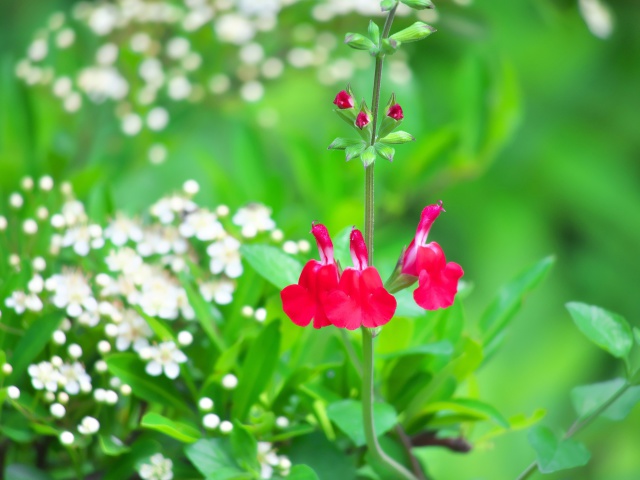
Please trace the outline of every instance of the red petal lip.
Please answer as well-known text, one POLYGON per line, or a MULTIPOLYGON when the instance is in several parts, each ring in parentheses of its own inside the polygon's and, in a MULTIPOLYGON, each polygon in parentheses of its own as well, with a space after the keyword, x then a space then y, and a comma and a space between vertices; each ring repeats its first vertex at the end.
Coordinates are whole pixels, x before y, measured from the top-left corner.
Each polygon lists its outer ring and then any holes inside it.
POLYGON ((352 260, 354 266, 357 270, 361 270, 365 269, 368 265, 368 250, 361 232, 354 227, 351 233, 350 238, 350 249, 352 260))
POLYGON ((393 104, 389 109, 386 115, 398 121, 404 119, 403 111, 400 105, 398 104, 393 104))
POLYGON ((327 229, 323 224, 313 222, 311 232, 316 240, 322 264, 329 264, 334 263, 333 248, 333 244, 327 229))
POLYGON ((343 109, 354 108, 355 104, 353 97, 346 91, 342 89, 336 96, 333 102, 339 109, 343 109))

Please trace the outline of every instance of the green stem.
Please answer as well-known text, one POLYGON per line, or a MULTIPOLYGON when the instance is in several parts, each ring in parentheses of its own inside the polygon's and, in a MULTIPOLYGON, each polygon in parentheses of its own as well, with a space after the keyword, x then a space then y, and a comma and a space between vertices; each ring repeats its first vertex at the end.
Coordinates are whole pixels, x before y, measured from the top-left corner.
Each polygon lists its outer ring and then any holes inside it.
MULTIPOLYGON (((626 392, 631 385, 629 381, 625 381, 625 384, 608 399, 608 400, 592 413, 582 420, 576 419, 564 436, 564 440, 571 438, 589 425, 626 392)), ((538 466, 537 461, 535 461, 525 469, 517 478, 517 480, 524 480, 530 477, 536 471, 538 466)))
POLYGON ((374 363, 373 344, 374 338, 371 330, 362 327, 363 349, 363 373, 362 400, 364 427, 367 445, 372 456, 394 474, 394 478, 410 480, 416 480, 415 476, 405 468, 387 455, 382 449, 379 443, 375 432, 373 403, 374 395, 374 363))

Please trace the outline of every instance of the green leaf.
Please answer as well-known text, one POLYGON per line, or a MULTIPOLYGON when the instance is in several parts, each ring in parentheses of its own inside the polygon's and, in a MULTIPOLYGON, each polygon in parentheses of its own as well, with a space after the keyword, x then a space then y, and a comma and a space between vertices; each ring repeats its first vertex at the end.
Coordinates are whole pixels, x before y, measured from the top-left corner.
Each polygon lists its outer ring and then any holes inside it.
POLYGON ((181 399, 181 397, 175 387, 174 382, 163 376, 153 377, 146 373, 144 364, 135 353, 115 353, 106 358, 106 363, 111 374, 119 378, 125 383, 132 387, 133 395, 150 402, 156 402, 168 407, 175 408, 182 411, 189 411, 188 407, 181 399))
POLYGON ((628 323, 622 316, 605 310, 599 307, 576 302, 570 302, 566 306, 574 321, 579 330, 592 342, 609 353, 618 358, 627 358, 631 350, 633 343, 633 335, 630 327, 628 323))
POLYGON ((148 412, 143 417, 140 423, 142 427, 160 432, 177 440, 183 443, 195 443, 201 436, 199 431, 190 425, 180 422, 176 422, 157 413, 153 412, 148 412))
MULTIPOLYGON (((243 474, 234 460, 229 441, 230 440, 217 438, 218 439, 202 439, 184 448, 184 452, 193 465, 207 478, 215 478, 209 476, 217 472, 223 472, 234 473, 238 475, 243 474)), ((222 478, 236 478, 230 475, 222 478)))
POLYGON ((389 134, 378 141, 384 144, 401 144, 410 142, 416 139, 410 134, 404 131, 398 131, 389 134))
POLYGON ((243 469, 258 471, 260 470, 260 465, 258 458, 257 442, 253 435, 239 422, 234 422, 234 428, 230 437, 232 451, 235 460, 243 469))
POLYGON ((239 376, 239 383, 234 395, 233 412, 233 417, 240 420, 245 419, 250 408, 269 383, 274 372, 279 358, 280 339, 279 322, 275 321, 266 326, 266 327, 255 340, 244 361, 243 368, 239 376))
MULTIPOLYGON (((356 446, 364 446, 366 442, 363 420, 362 406, 361 402, 354 400, 343 400, 333 403, 327 406, 327 414, 331 421, 351 439, 356 446)), ((396 425, 397 421, 397 414, 393 406, 385 403, 374 403, 374 416, 375 430, 378 437, 384 434, 396 425)))
POLYGON ((107 472, 102 478, 105 480, 120 480, 134 477, 136 465, 147 459, 154 454, 162 450, 161 445, 155 440, 146 437, 147 433, 143 433, 130 447, 130 451, 120 457, 115 461, 110 462, 107 472))
POLYGON ((367 146, 366 141, 361 141, 360 143, 350 146, 345 149, 345 157, 346 161, 349 161, 360 156, 364 151, 367 146))
POLYGON ((53 333, 59 326, 64 316, 64 312, 58 311, 43 316, 36 319, 24 333, 16 345, 10 360, 13 370, 12 374, 8 376, 7 384, 12 385, 16 383, 23 375, 28 366, 32 363, 50 341, 53 333))
POLYGON ((584 445, 572 439, 562 440, 556 437, 551 430, 543 426, 537 426, 529 432, 528 437, 529 442, 536 452, 538 467, 542 473, 551 473, 562 470, 582 466, 587 464, 590 458, 590 453, 584 445))
POLYGON ((407 43, 421 40, 436 32, 435 28, 423 22, 416 22, 408 27, 390 36, 390 38, 394 40, 398 41, 402 43, 407 43))
POLYGON ((501 342, 506 328, 520 308, 526 295, 530 293, 545 277, 556 260, 551 256, 543 259, 501 289, 498 294, 497 298, 493 300, 479 321, 479 326, 482 333, 482 340, 484 347, 485 357, 489 357, 495 350, 501 342))
POLYGON ((452 355, 454 351, 453 346, 448 340, 444 340, 438 342, 411 347, 401 350, 389 353, 381 353, 377 356, 384 359, 390 359, 412 355, 429 355, 448 356, 452 355))
POLYGON ((242 245, 241 252, 244 258, 263 278, 271 283, 280 290, 289 285, 297 283, 300 274, 302 270, 302 265, 295 259, 288 255, 279 248, 273 246, 260 244, 254 244, 250 245, 242 245))
POLYGON ((380 30, 377 24, 371 20, 370 21, 368 28, 368 33, 370 38, 373 43, 377 45, 379 43, 380 35, 380 30))
POLYGON ((144 313, 144 312, 141 308, 136 306, 135 309, 140 316, 145 320, 156 335, 161 341, 171 341, 176 342, 176 338, 171 329, 161 320, 150 316, 144 313))
MULTIPOLYGON (((623 378, 617 378, 608 381, 584 386, 575 387, 571 393, 571 398, 574 408, 581 419, 589 416, 597 410, 608 401, 625 386, 626 382, 623 378)), ((627 417, 630 412, 640 401, 640 386, 632 386, 627 388, 625 392, 606 409, 602 412, 600 416, 616 421, 620 421, 627 417)))
POLYGON ((390 161, 390 162, 393 161, 395 153, 395 149, 389 146, 379 142, 376 142, 375 147, 377 153, 382 157, 390 161))
POLYGON ((296 465, 291 469, 289 474, 286 478, 289 480, 319 480, 319 478, 315 472, 312 468, 306 465, 296 465))
POLYGON ((344 43, 346 44, 351 48, 358 50, 369 50, 375 46, 373 42, 368 38, 363 35, 356 33, 346 33, 344 43))
POLYGON ((496 408, 482 401, 474 399, 465 399, 459 398, 447 401, 435 402, 428 404, 420 413, 448 414, 452 413, 478 420, 490 420, 504 428, 509 428, 509 423, 496 408))
POLYGON ((372 146, 370 146, 366 148, 366 150, 360 155, 363 165, 366 167, 370 165, 375 161, 376 157, 376 149, 372 146))
POLYGON ((118 438, 112 435, 111 436, 101 435, 100 434, 99 439, 100 448, 104 453, 109 456, 117 456, 121 455, 130 451, 130 447, 125 444, 118 438))
POLYGON ((200 292, 196 290, 186 276, 182 275, 180 277, 181 284, 184 289, 188 299, 189 303, 192 307, 198 321, 216 349, 221 352, 225 351, 226 347, 216 327, 217 322, 215 317, 220 315, 216 308, 205 301, 200 292))
POLYGON ((359 139, 353 139, 349 138, 337 137, 328 147, 328 149, 344 150, 348 147, 360 144, 364 142, 359 139))

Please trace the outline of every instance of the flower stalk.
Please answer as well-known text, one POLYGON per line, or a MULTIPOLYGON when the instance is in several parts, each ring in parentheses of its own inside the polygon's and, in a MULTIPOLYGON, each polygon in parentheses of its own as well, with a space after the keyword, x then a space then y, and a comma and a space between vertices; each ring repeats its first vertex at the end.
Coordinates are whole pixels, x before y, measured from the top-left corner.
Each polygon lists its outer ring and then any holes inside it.
MULTIPOLYGON (((383 464, 399 478, 412 480, 416 478, 413 474, 389 457, 382 449, 377 438, 374 421, 374 335, 373 330, 363 327, 362 332, 363 362, 362 367, 363 371, 362 382, 362 404, 364 429, 367 446, 370 452, 376 460, 383 464)), ((369 264, 373 266, 374 236, 374 172, 375 162, 365 167, 365 202, 364 237, 368 250, 369 264)), ((384 54, 380 53, 376 58, 374 77, 372 105, 372 135, 370 141, 370 146, 375 146, 384 54)), ((380 41, 388 38, 397 7, 397 2, 387 16, 380 41)))

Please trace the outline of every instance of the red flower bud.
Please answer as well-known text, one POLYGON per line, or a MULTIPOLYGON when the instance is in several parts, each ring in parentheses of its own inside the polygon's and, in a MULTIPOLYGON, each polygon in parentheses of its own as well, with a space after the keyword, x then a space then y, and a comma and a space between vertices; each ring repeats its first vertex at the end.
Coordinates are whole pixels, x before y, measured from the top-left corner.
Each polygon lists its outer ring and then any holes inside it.
POLYGON ((370 118, 366 112, 365 111, 361 111, 358 115, 355 122, 356 126, 361 129, 370 123, 370 118))
POLYGON ((339 109, 345 109, 354 108, 355 103, 353 97, 346 91, 342 89, 336 96, 333 102, 339 109))
POLYGON ((397 121, 399 121, 403 119, 404 118, 403 111, 400 105, 399 104, 395 104, 391 106, 390 106, 388 110, 387 115, 397 121))

